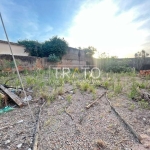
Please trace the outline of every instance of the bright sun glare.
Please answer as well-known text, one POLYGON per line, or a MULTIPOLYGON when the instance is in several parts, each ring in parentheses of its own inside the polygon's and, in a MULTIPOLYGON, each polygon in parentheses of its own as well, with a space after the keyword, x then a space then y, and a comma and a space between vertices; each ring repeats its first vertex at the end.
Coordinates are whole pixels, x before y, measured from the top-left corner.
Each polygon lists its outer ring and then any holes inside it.
POLYGON ((145 22, 135 23, 133 21, 137 14, 136 13, 138 9, 138 7, 127 12, 122 13, 119 15, 117 15, 118 7, 111 1, 113 0, 104 0, 100 2, 99 1, 95 2, 90 2, 83 4, 79 11, 75 17, 72 25, 68 31, 68 35, 67 39, 71 46, 78 47, 82 45, 84 47, 93 46, 98 50, 98 54, 95 55, 95 57, 104 52, 108 53, 110 57, 111 56, 126 57, 130 57, 134 56, 134 53, 142 49, 141 45, 142 45, 144 41, 148 34, 143 30, 139 30, 138 28, 145 22))

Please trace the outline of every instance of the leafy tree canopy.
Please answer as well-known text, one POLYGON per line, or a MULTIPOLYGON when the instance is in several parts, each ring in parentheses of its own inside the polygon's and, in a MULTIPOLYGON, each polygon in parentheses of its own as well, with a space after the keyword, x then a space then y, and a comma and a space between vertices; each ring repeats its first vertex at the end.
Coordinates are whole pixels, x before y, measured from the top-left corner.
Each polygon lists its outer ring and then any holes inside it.
POLYGON ((29 40, 21 40, 23 41, 18 41, 19 44, 24 46, 25 48, 25 52, 29 53, 30 56, 33 56, 42 57, 42 44, 37 41, 29 40))
POLYGON ((93 56, 97 50, 97 49, 91 46, 87 47, 89 48, 85 48, 83 49, 88 56, 93 56))
POLYGON ((135 58, 140 57, 144 58, 149 56, 149 54, 144 50, 143 50, 140 52, 135 53, 135 58))
POLYGON ((42 46, 42 49, 45 57, 46 57, 52 54, 56 54, 54 55, 58 57, 61 59, 64 54, 66 54, 67 48, 68 48, 68 44, 65 40, 60 38, 56 36, 53 37, 49 40, 44 42, 42 46))
POLYGON ((49 55, 54 55, 60 59, 61 59, 64 54, 66 54, 67 48, 68 48, 68 44, 65 40, 60 38, 56 36, 52 37, 50 40, 43 42, 45 43, 40 43, 37 41, 30 40, 26 40, 18 41, 19 44, 24 46, 25 48, 25 52, 28 52, 30 56, 45 57, 49 57, 49 55))

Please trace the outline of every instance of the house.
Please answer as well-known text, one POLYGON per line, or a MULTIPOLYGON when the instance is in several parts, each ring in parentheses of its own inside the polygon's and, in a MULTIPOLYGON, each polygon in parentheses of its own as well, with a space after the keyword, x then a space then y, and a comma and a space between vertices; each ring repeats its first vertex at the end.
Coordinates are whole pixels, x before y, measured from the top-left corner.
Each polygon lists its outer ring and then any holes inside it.
MULTIPOLYGON (((10 42, 12 50, 14 55, 24 56, 28 56, 28 53, 24 52, 25 48, 25 47, 13 42, 10 42)), ((9 46, 7 41, 0 40, 0 54, 9 54, 7 55, 11 54, 9 46)))

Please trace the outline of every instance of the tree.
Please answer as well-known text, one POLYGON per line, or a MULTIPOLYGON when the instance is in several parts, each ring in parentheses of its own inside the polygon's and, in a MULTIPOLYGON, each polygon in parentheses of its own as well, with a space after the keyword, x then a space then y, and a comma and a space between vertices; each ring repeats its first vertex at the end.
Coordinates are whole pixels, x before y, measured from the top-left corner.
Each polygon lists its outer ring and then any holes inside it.
POLYGON ((47 57, 50 55, 54 55, 60 59, 61 59, 64 54, 66 54, 67 48, 68 48, 68 44, 64 39, 64 38, 62 39, 56 36, 53 37, 49 40, 44 42, 42 45, 43 54, 46 58, 47 57))
POLYGON ((142 66, 146 64, 146 57, 150 56, 149 55, 145 50, 143 50, 140 52, 135 53, 135 58, 137 66, 138 71, 142 66))
POLYGON ((42 49, 42 44, 37 41, 29 40, 21 40, 23 41, 18 41, 19 44, 24 46, 25 48, 25 52, 29 53, 30 56, 34 56, 41 57, 43 56, 42 49))
POLYGON ((82 49, 84 50, 86 55, 91 56, 93 56, 97 50, 97 49, 91 46, 90 46, 87 48, 82 49))
POLYGON ((145 50, 143 50, 140 52, 135 53, 135 58, 140 57, 145 58, 149 56, 148 52, 147 54, 145 50))
POLYGON ((50 54, 51 56, 51 57, 55 55, 59 59, 61 59, 64 54, 66 54, 67 48, 68 48, 68 44, 64 39, 64 38, 62 39, 56 36, 52 37, 50 40, 43 42, 45 43, 39 43, 38 41, 30 40, 26 40, 18 41, 19 44, 24 46, 25 48, 25 52, 28 52, 30 56, 45 57, 49 57, 50 54))

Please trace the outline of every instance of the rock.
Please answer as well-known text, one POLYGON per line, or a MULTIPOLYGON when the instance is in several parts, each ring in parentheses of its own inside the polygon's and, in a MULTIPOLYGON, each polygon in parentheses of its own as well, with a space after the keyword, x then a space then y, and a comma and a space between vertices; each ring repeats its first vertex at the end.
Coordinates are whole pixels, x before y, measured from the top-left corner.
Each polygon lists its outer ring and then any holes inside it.
POLYGON ((32 99, 32 97, 33 96, 29 95, 23 99, 24 102, 29 101, 33 100, 32 99))
POLYGON ((99 139, 95 141, 96 146, 99 148, 105 148, 106 146, 106 144, 103 140, 99 139))
POLYGON ((71 94, 75 93, 73 91, 69 91, 70 95, 71 94))
POLYGON ((134 145, 132 148, 132 150, 146 150, 148 149, 144 148, 144 146, 140 144, 136 144, 138 145, 134 145))
POLYGON ((64 98, 63 97, 59 95, 58 98, 59 100, 63 100, 64 98))
POLYGON ((27 87, 27 91, 31 93, 33 93, 32 87, 28 88, 27 87))
POLYGON ((143 121, 146 121, 146 118, 143 118, 143 121))
POLYGON ((28 148, 28 150, 33 150, 30 148, 28 148))
POLYGON ((140 140, 148 139, 149 137, 149 136, 145 134, 141 134, 140 136, 140 140))
POLYGON ((141 134, 140 136, 140 140, 144 147, 146 148, 150 148, 150 136, 149 136, 145 134, 141 134))
POLYGON ((149 130, 148 128, 147 133, 150 134, 150 129, 149 130))
POLYGON ((5 141, 5 145, 10 143, 10 140, 6 140, 8 141, 5 141))
POLYGON ((22 143, 20 144, 19 145, 18 143, 17 148, 21 148, 22 147, 22 143))

